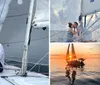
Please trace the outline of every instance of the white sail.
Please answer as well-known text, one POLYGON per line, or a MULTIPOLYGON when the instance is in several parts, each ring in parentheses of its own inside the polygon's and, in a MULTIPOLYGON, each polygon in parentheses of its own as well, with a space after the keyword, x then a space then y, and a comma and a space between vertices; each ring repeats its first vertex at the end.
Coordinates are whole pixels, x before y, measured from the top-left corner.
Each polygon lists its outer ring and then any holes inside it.
MULTIPOLYGON (((23 3, 21 5, 17 4, 17 0, 12 0, 12 2, 11 2, 7 16, 4 22, 3 21, 3 26, 1 31, 0 34, 0 41, 4 46, 5 52, 5 56, 7 56, 6 58, 12 59, 16 58, 16 60, 21 61, 23 51, 23 47, 25 38, 26 25, 27 25, 26 23, 28 16, 30 1, 31 0, 23 0, 23 3)), ((48 26, 46 30, 38 29, 34 29, 36 30, 32 31, 31 41, 30 45, 32 45, 28 48, 30 49, 29 54, 28 62, 30 62, 37 63, 41 58, 42 57, 48 52, 48 45, 49 47, 48 39, 48 35, 49 31, 48 26), (42 51, 40 50, 42 49, 42 51), (41 46, 41 49, 40 48, 41 46)), ((45 16, 49 15, 49 6, 48 1, 50 0, 42 0, 40 3, 40 0, 37 0, 37 4, 35 20, 37 20, 37 24, 40 22, 38 21, 50 20, 48 19, 50 18, 45 16), (43 14, 43 13, 45 14, 44 16, 43 14), (42 18, 38 18, 41 17, 42 17, 42 18), (43 16, 43 17, 41 16, 43 15, 43 16)), ((46 57, 43 61, 39 62, 42 64, 48 64, 48 57, 46 57)), ((43 24, 43 25, 42 24, 34 28, 40 27, 39 28, 43 28, 41 26, 43 26, 44 25, 45 21, 43 24)))
POLYGON ((84 15, 88 15, 93 13, 98 12, 100 11, 100 0, 82 0, 82 14, 84 15))
POLYGON ((11 3, 11 0, 7 0, 6 2, 6 0, 1 3, 3 4, 0 8, 0 32, 3 25, 3 23, 7 15, 10 3, 11 3))

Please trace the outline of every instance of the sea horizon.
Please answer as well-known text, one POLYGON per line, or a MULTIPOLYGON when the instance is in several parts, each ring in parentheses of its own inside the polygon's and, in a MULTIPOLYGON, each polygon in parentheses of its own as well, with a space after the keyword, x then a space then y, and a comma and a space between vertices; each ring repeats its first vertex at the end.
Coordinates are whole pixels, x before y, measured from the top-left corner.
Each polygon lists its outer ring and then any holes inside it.
MULTIPOLYGON (((97 55, 93 55, 95 56, 91 58, 86 58, 85 62, 84 60, 85 65, 83 69, 79 69, 79 68, 75 71, 77 72, 75 84, 73 85, 85 85, 83 84, 88 85, 100 85, 100 75, 99 77, 100 73, 100 63, 99 65, 100 60, 100 56, 97 57, 97 55)), ((65 77, 65 73, 66 61, 64 58, 57 58, 59 59, 55 58, 51 58, 51 66, 50 64, 51 68, 51 85, 69 85, 69 82, 68 78, 65 77)), ((51 57, 56 57, 54 56, 53 56, 51 57)), ((71 70, 72 72, 72 69, 71 70)))

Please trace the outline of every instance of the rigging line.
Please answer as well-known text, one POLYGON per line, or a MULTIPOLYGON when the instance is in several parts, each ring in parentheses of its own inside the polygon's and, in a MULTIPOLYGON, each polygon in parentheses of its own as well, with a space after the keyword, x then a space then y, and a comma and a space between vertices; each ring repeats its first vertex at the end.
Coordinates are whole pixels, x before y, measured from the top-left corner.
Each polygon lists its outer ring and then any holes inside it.
POLYGON ((92 32, 93 32, 98 29, 100 28, 100 26, 97 28, 92 30, 92 32))
POLYGON ((96 29, 93 29, 91 33, 88 33, 88 34, 78 38, 78 39, 75 40, 81 40, 81 38, 83 38, 88 35, 95 31, 96 30, 100 28, 98 26, 99 26, 100 26, 100 25, 99 25, 95 28, 96 29))
POLYGON ((7 18, 11 18, 16 17, 28 15, 28 13, 23 13, 25 14, 13 15, 7 16, 7 18))
MULTIPOLYGON (((99 28, 100 24, 91 29, 90 31, 95 28, 99 28)), ((81 34, 85 35, 85 34, 87 33, 85 32, 90 30, 86 30, 86 31, 81 34)))
POLYGON ((33 67, 37 67, 35 66, 44 59, 49 53, 48 51, 36 64, 32 66, 30 70, 28 71, 30 71, 35 68, 33 67))
POLYGON ((96 30, 100 28, 99 27, 97 28, 92 30, 91 33, 87 33, 89 34, 82 36, 84 37, 92 33, 96 30))
POLYGON ((93 17, 93 16, 92 14, 88 22, 86 27, 88 27, 93 17))
MULTIPOLYGON (((59 34, 63 32, 64 32, 66 31, 63 31, 56 33, 53 35, 49 37, 52 37, 59 34)), ((72 37, 73 38, 68 38, 70 39, 74 38, 72 37)), ((68 32, 68 31, 67 30, 67 32, 68 32)), ((64 35, 63 34, 63 36, 64 36, 64 35)))
POLYGON ((0 19, 3 13, 4 9, 4 8, 6 4, 6 0, 5 0, 1 11, 0 17, 0 19))
MULTIPOLYGON (((92 31, 94 28, 97 28, 99 29, 100 25, 100 24, 96 26, 92 29, 90 31, 92 31)), ((83 35, 88 34, 86 32, 84 33, 81 34, 83 35)), ((90 30, 87 30, 85 31, 89 31, 90 30)))
MULTIPOLYGON (((96 30, 99 28, 97 28, 95 29, 90 33, 89 32, 86 36, 90 34, 96 30)), ((83 39, 85 36, 82 36, 83 39)), ((80 40, 81 40, 81 38, 77 39, 80 40)))
MULTIPOLYGON (((82 34, 85 34, 87 31, 88 30, 90 29, 85 30, 82 34)), ((98 26, 100 25, 98 25, 96 26, 92 28, 94 28, 98 26)))
MULTIPOLYGON (((66 31, 63 31, 56 33, 53 35, 49 37, 52 37, 59 34, 63 32, 64 32, 66 31)), ((70 39, 73 39, 71 38, 67 37, 70 39)), ((64 34, 63 36, 65 36, 64 34)), ((67 30, 67 32, 68 32, 68 31, 67 30)))
POLYGON ((2 78, 9 82, 10 84, 15 85, 20 85, 16 82, 12 80, 14 79, 9 79, 9 77, 7 76, 1 76, 1 78, 2 78))
POLYGON ((86 29, 88 29, 92 27, 96 22, 100 20, 100 16, 94 23, 91 23, 93 24, 86 29))

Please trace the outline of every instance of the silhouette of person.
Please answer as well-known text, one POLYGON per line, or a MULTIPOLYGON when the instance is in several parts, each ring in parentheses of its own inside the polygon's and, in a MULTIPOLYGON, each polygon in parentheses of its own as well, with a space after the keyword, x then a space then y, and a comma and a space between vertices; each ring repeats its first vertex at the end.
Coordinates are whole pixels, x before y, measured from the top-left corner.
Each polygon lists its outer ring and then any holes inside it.
POLYGON ((83 61, 80 62, 80 66, 82 69, 84 65, 85 65, 83 61))
POLYGON ((71 81, 70 74, 70 69, 68 68, 66 68, 66 75, 64 76, 68 77, 69 81, 71 81))
POLYGON ((72 75, 72 84, 70 85, 73 85, 75 81, 76 77, 76 72, 77 71, 73 70, 72 75))

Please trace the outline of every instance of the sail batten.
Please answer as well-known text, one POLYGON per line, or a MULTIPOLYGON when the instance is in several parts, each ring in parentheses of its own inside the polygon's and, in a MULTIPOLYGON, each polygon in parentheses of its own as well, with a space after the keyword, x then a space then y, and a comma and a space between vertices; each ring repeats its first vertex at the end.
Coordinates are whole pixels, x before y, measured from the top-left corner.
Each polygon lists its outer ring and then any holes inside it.
POLYGON ((93 14, 97 12, 100 12, 100 8, 99 3, 100 5, 100 0, 82 0, 82 14, 83 16, 93 14))

